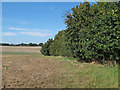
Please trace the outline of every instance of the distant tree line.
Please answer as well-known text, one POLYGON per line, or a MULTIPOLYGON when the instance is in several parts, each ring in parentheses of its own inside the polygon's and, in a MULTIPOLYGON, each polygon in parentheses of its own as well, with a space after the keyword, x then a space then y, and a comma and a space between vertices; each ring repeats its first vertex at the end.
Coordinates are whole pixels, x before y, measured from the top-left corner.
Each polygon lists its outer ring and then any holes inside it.
POLYGON ((50 39, 42 46, 41 53, 45 55, 64 56, 77 58, 80 61, 86 62, 90 62, 94 61, 99 63, 104 64, 111 62, 114 64, 120 62, 120 1, 118 2, 98 2, 98 3, 91 6, 90 6, 89 2, 84 2, 82 5, 80 2, 80 5, 72 8, 72 10, 71 8, 72 13, 67 12, 65 15, 65 24, 67 25, 67 29, 65 30, 60 31, 55 37, 54 39, 50 39))
POLYGON ((14 44, 4 43, 0 43, 0 46, 42 46, 43 44, 44 43, 40 43, 38 44, 34 43, 24 44, 26 43, 14 44))

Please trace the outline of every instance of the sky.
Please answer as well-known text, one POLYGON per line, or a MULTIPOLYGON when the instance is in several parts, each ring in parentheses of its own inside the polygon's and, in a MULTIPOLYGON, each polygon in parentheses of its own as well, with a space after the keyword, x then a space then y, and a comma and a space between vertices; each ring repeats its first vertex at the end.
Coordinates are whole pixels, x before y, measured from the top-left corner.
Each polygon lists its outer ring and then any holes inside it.
POLYGON ((69 10, 73 7, 77 5, 80 5, 80 2, 3 2, 2 5, 2 43, 12 43, 16 44, 21 43, 44 43, 50 38, 54 38, 54 37, 59 31, 67 29, 66 28, 66 26, 64 22, 64 18, 62 17, 65 13, 65 12, 69 10))

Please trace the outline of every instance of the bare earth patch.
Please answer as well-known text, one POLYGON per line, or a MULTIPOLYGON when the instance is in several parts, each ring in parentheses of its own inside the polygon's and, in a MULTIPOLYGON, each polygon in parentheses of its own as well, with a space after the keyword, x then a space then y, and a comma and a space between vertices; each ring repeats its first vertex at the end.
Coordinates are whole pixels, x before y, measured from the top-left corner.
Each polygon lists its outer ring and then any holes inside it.
POLYGON ((3 87, 12 88, 33 88, 38 87, 36 88, 48 87, 52 86, 52 82, 53 84, 55 80, 58 76, 59 78, 60 73, 62 69, 59 69, 62 67, 62 63, 58 62, 57 62, 54 60, 42 58, 38 58, 28 55, 3 55, 3 64, 5 67, 3 69, 3 77, 2 79, 3 83, 3 87))
POLYGON ((58 57, 52 56, 44 56, 40 54, 40 47, 2 47, 2 52, 4 52, 2 55, 2 87, 5 88, 117 88, 118 86, 118 71, 117 67, 106 67, 99 65, 83 63, 80 63, 75 60, 70 60, 67 58, 59 56, 58 57))
POLYGON ((2 47, 2 51, 5 52, 14 52, 14 54, 9 54, 9 53, 5 55, 3 53, 2 58, 3 67, 2 76, 2 87, 11 88, 33 88, 38 87, 36 88, 49 87, 53 87, 52 84, 53 82, 55 85, 56 78, 59 77, 60 73, 63 70, 59 67, 62 67, 62 63, 58 62, 55 61, 48 58, 39 57, 41 47, 11 47, 7 46, 9 47, 2 47), (34 54, 36 53, 39 56, 37 57, 31 54, 25 55, 27 54, 23 55, 20 54, 16 55, 15 52, 17 53, 20 52, 30 52, 34 54))

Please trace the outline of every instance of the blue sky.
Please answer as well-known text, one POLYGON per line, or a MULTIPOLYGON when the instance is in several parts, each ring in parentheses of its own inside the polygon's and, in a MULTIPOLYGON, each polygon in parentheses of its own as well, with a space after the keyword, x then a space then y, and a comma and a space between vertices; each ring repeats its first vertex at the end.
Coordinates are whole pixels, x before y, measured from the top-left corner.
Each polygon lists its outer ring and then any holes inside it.
POLYGON ((58 32, 59 31, 66 29, 66 25, 64 23, 64 18, 62 17, 65 13, 66 11, 71 9, 73 7, 81 4, 78 2, 3 2, 2 5, 2 42, 5 43, 31 43, 29 42, 36 43, 42 43, 46 42, 49 38, 54 38, 54 37, 58 32))

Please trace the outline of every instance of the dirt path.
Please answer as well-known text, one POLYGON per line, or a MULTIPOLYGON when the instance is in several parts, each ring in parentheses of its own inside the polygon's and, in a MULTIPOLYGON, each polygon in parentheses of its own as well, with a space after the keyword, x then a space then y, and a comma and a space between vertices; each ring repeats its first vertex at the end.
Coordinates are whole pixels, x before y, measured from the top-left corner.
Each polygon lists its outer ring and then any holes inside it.
POLYGON ((57 77, 59 77, 61 75, 62 69, 62 63, 60 62, 56 62, 55 60, 44 58, 39 58, 29 55, 3 55, 3 66, 4 64, 3 69, 3 79, 2 77, 3 85, 1 86, 9 88, 33 88, 37 87, 38 88, 49 87, 53 86, 52 84, 54 83, 55 84, 57 77))

